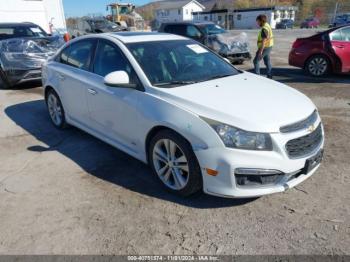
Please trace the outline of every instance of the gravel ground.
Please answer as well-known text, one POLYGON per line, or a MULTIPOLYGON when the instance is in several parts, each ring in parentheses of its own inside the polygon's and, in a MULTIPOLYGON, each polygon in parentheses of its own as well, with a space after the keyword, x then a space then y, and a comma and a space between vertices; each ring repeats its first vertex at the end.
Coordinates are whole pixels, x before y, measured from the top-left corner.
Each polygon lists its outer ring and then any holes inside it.
MULTIPOLYGON (((202 194, 186 199, 171 195, 164 190, 147 166, 83 132, 73 128, 59 132, 50 124, 42 96, 42 89, 35 84, 23 85, 11 90, 0 90, 0 254, 350 254, 350 160, 349 142, 350 106, 350 76, 332 76, 322 79, 315 79, 305 75, 301 70, 289 67, 287 63, 287 54, 295 37, 314 33, 310 30, 275 31, 276 41, 273 56, 275 79, 298 89, 310 97, 318 106, 325 125, 326 139, 325 158, 323 164, 317 173, 298 187, 282 193, 251 200, 223 199, 202 194)), ((254 47, 256 31, 250 31, 248 35, 254 47)), ((252 63, 246 63, 242 68, 249 69, 252 63)))

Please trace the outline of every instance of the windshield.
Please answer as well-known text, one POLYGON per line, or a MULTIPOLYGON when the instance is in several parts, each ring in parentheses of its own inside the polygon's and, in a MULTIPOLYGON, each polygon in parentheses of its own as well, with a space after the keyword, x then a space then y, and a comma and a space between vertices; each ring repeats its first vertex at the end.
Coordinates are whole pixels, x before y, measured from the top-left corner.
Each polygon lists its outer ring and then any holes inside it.
POLYGON ((220 34, 224 33, 227 31, 225 30, 219 26, 214 24, 208 24, 203 26, 202 27, 207 35, 220 34))
POLYGON ((206 48, 191 40, 174 40, 172 41, 163 41, 132 43, 127 46, 147 76, 152 85, 160 87, 172 87, 182 85, 190 84, 233 75, 237 74, 240 72, 227 62, 206 48))
POLYGON ((22 37, 47 37, 47 35, 45 31, 38 26, 33 25, 31 26, 15 25, 17 26, 0 26, 0 40, 3 39, 13 38, 22 37))

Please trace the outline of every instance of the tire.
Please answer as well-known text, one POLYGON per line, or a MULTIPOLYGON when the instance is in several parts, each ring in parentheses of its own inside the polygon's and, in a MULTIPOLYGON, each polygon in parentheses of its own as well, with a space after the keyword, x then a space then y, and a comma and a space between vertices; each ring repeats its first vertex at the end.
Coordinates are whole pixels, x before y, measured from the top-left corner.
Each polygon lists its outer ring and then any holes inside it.
POLYGON ((63 129, 67 127, 66 119, 65 116, 65 112, 60 99, 56 92, 52 89, 50 89, 47 93, 45 98, 47 107, 51 121, 55 127, 59 129, 63 129))
POLYGON ((5 74, 1 68, 0 69, 0 74, 1 86, 3 89, 7 89, 11 88, 11 84, 9 83, 5 74))
POLYGON ((175 132, 170 130, 162 130, 155 135, 150 141, 148 151, 148 161, 153 172, 166 187, 171 192, 183 196, 189 196, 197 192, 202 189, 203 185, 201 170, 197 159, 189 142, 175 132), (175 153, 170 153, 172 151, 175 153))
POLYGON ((231 64, 238 65, 242 65, 244 62, 244 60, 236 60, 238 61, 231 62, 231 64))
POLYGON ((315 55, 308 59, 305 65, 305 68, 308 73, 309 74, 316 77, 320 77, 324 76, 328 74, 330 68, 330 64, 329 60, 326 56, 322 55, 315 55))

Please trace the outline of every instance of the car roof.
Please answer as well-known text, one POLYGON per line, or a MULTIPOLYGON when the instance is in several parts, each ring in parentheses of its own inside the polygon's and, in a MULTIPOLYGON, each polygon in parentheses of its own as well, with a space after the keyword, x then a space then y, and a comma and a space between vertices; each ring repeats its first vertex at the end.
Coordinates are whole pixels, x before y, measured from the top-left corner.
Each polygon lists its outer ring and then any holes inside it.
POLYGON ((105 35, 115 38, 124 43, 146 42, 156 41, 177 40, 186 40, 187 38, 177 35, 170 34, 166 33, 150 32, 118 32, 114 33, 106 33, 105 35))
POLYGON ((22 26, 39 26, 35 24, 30 22, 14 22, 12 23, 0 23, 0 27, 7 27, 22 26))

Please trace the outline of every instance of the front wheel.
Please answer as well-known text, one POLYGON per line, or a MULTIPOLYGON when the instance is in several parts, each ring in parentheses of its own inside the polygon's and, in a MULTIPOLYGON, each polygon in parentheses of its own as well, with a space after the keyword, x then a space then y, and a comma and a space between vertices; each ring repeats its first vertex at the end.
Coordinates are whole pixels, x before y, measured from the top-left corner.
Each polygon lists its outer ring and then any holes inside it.
POLYGON ((148 152, 149 162, 153 172, 166 187, 170 191, 183 196, 189 196, 199 191, 202 187, 202 177, 200 167, 191 146, 188 141, 176 133, 170 130, 163 130, 156 134, 151 140, 148 152))
POLYGON ((306 62, 305 68, 308 73, 313 76, 320 77, 326 75, 328 72, 330 67, 330 63, 328 59, 325 56, 321 55, 316 55, 312 57, 306 62))

